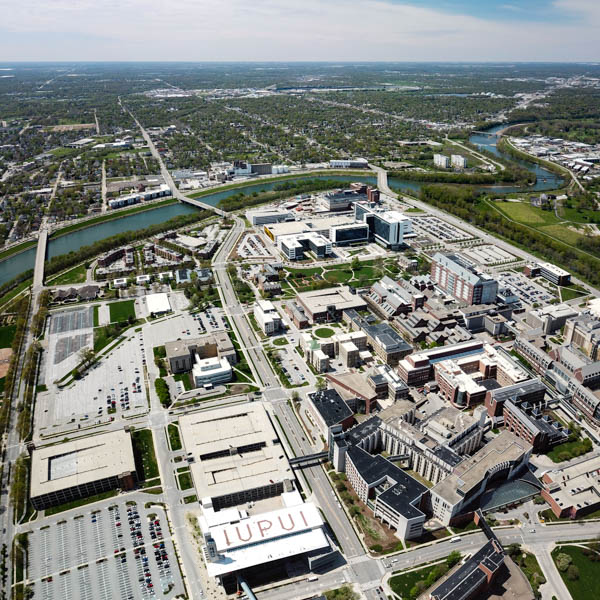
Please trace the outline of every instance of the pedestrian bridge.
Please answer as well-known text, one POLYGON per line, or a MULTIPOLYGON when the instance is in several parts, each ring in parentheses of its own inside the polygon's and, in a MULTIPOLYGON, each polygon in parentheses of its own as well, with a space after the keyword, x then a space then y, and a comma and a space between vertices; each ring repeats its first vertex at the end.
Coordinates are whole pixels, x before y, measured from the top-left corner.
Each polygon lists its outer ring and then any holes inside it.
POLYGON ((290 465, 295 468, 300 468, 314 464, 322 461, 328 459, 329 454, 326 450, 322 452, 316 453, 308 455, 295 457, 289 460, 290 465))

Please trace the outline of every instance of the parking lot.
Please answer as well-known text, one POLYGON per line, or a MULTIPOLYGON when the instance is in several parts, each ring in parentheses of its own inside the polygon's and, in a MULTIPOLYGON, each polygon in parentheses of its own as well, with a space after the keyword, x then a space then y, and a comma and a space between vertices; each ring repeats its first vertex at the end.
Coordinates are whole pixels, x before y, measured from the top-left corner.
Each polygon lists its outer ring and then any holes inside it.
MULTIPOLYGON (((123 415, 130 416, 144 412, 148 410, 143 373, 143 367, 145 358, 142 332, 129 331, 129 337, 85 373, 79 380, 75 380, 69 387, 59 390, 55 385, 48 385, 49 390, 39 394, 35 412, 35 420, 36 432, 45 435, 51 431, 71 423, 84 425, 105 423, 118 418, 123 415)), ((56 366, 46 361, 45 382, 53 382, 65 374, 61 371, 56 371, 56 366)))
POLYGON ((415 228, 437 241, 453 242, 458 241, 462 241, 473 238, 473 236, 434 216, 411 216, 412 223, 415 228))
POLYGON ((308 369, 301 359, 301 358, 294 350, 294 346, 288 345, 277 348, 277 354, 279 357, 283 372, 293 385, 301 385, 307 381, 309 377, 308 369))
POLYGON ((555 294, 552 294, 542 287, 521 274, 508 271, 502 273, 497 277, 499 284, 499 288, 509 287, 514 293, 524 304, 530 306, 536 303, 542 306, 549 303, 557 297, 555 294))
MULTIPOLYGON (((44 359, 44 363, 52 366, 52 375, 58 378, 72 370, 80 361, 78 354, 81 348, 92 343, 93 327, 93 307, 76 308, 52 313, 50 318, 47 332, 48 350, 44 359)), ((46 378, 44 382, 54 380, 46 378)))
POLYGON ((85 600, 110 600, 116 598, 130 600, 161 598, 171 599, 184 591, 164 511, 159 506, 146 509, 142 505, 122 500, 104 508, 97 508, 66 518, 57 515, 51 522, 35 529, 29 535, 28 583, 33 587, 35 598, 46 600, 75 598, 85 600))
POLYGON ((237 255, 244 258, 272 258, 273 256, 266 247, 261 238, 255 234, 246 234, 237 247, 237 255))

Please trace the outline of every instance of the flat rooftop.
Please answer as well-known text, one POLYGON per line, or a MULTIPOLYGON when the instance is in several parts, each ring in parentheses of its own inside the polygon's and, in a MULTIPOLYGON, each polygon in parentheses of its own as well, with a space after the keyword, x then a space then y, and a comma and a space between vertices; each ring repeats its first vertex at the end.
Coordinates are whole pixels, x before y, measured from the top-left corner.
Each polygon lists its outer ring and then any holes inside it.
POLYGON ((358 295, 351 293, 349 286, 340 286, 342 287, 329 288, 298 293, 297 300, 309 310, 312 314, 326 312, 329 306, 334 305, 337 310, 358 309, 362 309, 366 307, 366 302, 358 295))
POLYGON ((552 479, 553 483, 548 485, 552 497, 562 509, 573 506, 579 509, 600 503, 600 457, 595 456, 563 468, 550 471, 546 475, 552 479))
POLYGON ((478 451, 471 457, 464 460, 455 468, 452 474, 432 488, 432 492, 437 494, 452 504, 458 504, 470 490, 479 485, 486 476, 489 470, 502 463, 519 461, 525 453, 531 449, 531 445, 518 437, 510 431, 504 430, 490 442, 478 451))
POLYGON ((219 560, 206 563, 208 574, 213 577, 223 575, 253 566, 291 557, 316 550, 329 548, 329 544, 323 530, 323 521, 316 506, 311 502, 243 518, 235 523, 228 523, 210 528, 210 533, 216 543, 219 560))
POLYGON ((120 430, 88 437, 34 450, 32 455, 30 496, 34 497, 119 475, 136 470, 130 433, 120 430))
POLYGON ((318 391, 308 395, 310 401, 321 416, 323 420, 328 427, 340 423, 346 419, 353 416, 353 412, 335 389, 327 389, 318 391))
POLYGON ((195 462, 191 464, 191 471, 198 498, 213 498, 270 485, 288 479, 293 479, 292 471, 263 403, 250 403, 232 407, 226 407, 183 416, 179 420, 183 443, 186 451, 194 457, 195 462))

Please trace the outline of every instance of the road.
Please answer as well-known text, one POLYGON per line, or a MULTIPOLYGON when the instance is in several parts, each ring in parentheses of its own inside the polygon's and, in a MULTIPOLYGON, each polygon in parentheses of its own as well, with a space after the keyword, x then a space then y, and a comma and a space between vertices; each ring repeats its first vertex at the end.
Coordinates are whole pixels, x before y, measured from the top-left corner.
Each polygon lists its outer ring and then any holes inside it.
POLYGON ((106 212, 108 208, 107 199, 107 194, 106 171, 106 163, 105 159, 102 163, 102 174, 101 187, 102 209, 102 213, 106 212))
POLYGON ((196 199, 190 198, 182 194, 177 187, 172 177, 154 143, 150 136, 132 112, 127 109, 127 111, 135 122, 140 130, 147 144, 152 155, 160 165, 161 173, 165 183, 168 185, 174 198, 200 208, 213 211, 222 216, 227 216, 228 213, 208 204, 196 199))

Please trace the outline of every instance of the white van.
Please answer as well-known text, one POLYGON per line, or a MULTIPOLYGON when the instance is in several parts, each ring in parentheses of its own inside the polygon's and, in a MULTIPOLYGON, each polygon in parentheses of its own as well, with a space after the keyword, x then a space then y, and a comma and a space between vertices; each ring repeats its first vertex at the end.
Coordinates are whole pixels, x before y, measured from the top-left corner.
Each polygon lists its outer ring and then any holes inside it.
POLYGON ((460 536, 454 536, 450 541, 452 543, 460 542, 461 538, 460 536))

